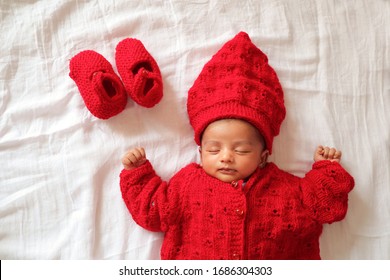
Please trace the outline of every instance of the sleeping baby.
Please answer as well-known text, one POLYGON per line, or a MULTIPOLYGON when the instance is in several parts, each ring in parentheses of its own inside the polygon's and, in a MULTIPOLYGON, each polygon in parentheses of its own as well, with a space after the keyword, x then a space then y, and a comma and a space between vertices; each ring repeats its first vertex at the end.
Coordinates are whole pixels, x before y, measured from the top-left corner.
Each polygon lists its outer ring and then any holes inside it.
POLYGON ((318 146, 314 153, 314 165, 303 179, 281 170, 273 163, 267 160, 272 151, 273 138, 277 136, 286 114, 282 88, 275 72, 268 62, 267 56, 253 44, 246 33, 241 32, 223 46, 204 67, 188 93, 187 108, 189 118, 200 153, 200 164, 192 163, 184 167, 166 183, 155 172, 143 148, 130 149, 122 158, 123 169, 120 175, 120 186, 124 201, 135 222, 147 230, 165 232, 161 253, 163 259, 320 259, 319 239, 324 224, 342 220, 346 215, 348 204, 348 194, 354 186, 354 180, 340 164, 341 152, 333 148, 318 146))

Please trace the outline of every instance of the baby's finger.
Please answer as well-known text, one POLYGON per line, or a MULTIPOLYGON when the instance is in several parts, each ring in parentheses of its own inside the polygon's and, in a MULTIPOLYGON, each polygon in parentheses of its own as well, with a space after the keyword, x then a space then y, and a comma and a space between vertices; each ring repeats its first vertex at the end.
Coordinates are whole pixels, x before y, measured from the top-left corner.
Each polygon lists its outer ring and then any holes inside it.
POLYGON ((146 157, 146 153, 144 148, 142 147, 141 147, 138 149, 141 156, 141 158, 145 159, 146 157))
POLYGON ((333 158, 336 159, 341 159, 342 153, 341 151, 336 151, 333 158))
POLYGON ((336 149, 334 148, 330 148, 329 151, 328 157, 329 159, 333 159, 335 155, 336 151, 336 149))
POLYGON ((323 154, 322 154, 325 159, 328 159, 329 154, 330 150, 329 147, 324 147, 323 154))
POLYGON ((129 160, 127 155, 126 155, 124 156, 123 156, 121 161, 123 165, 129 165, 131 163, 130 160, 129 160))
POLYGON ((133 160, 139 160, 143 158, 142 151, 141 153, 140 149, 136 148, 137 149, 133 149, 131 152, 131 155, 130 155, 133 160))
POLYGON ((135 157, 134 153, 130 153, 126 155, 128 156, 127 157, 128 165, 133 165, 138 161, 136 155, 135 157))
POLYGON ((321 145, 317 147, 316 152, 317 154, 322 155, 324 151, 324 147, 321 145))

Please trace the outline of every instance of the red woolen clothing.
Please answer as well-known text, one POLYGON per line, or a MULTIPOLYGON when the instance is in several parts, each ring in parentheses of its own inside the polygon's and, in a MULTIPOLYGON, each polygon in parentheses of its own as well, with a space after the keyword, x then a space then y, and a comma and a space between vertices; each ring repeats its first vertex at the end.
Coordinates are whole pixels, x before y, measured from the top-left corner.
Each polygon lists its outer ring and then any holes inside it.
POLYGON ((198 164, 190 164, 177 173, 168 183, 164 182, 156 174, 149 162, 131 171, 122 170, 120 184, 123 198, 134 220, 141 226, 148 230, 166 232, 161 252, 161 259, 320 259, 319 244, 319 237, 322 231, 322 224, 335 222, 344 218, 347 210, 348 194, 354 186, 354 180, 339 164, 328 161, 320 161, 313 164, 313 168, 303 179, 280 170, 274 163, 268 163, 264 169, 258 168, 245 184, 241 182, 225 183, 206 174, 198 164))

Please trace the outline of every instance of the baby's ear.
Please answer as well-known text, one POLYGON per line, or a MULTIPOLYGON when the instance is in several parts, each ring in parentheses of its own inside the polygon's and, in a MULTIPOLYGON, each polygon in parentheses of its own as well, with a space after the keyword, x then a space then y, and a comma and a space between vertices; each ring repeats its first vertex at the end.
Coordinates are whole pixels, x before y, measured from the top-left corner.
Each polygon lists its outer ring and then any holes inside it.
POLYGON ((202 166, 202 149, 199 145, 198 152, 199 150, 200 160, 200 166, 202 166))
POLYGON ((269 154, 270 154, 268 149, 265 149, 261 154, 261 158, 262 162, 266 162, 268 158, 269 154))

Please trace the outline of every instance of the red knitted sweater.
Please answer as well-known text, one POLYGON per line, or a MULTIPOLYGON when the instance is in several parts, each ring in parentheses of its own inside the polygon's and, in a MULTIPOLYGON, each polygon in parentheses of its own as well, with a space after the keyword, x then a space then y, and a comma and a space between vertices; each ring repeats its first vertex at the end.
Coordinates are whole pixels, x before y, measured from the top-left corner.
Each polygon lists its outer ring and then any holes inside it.
POLYGON ((347 212, 348 194, 354 186, 354 180, 339 164, 328 161, 320 161, 313 164, 313 168, 303 179, 280 170, 275 164, 270 163, 263 169, 258 169, 245 184, 241 182, 225 183, 206 174, 198 164, 190 164, 177 173, 168 183, 164 182, 156 174, 149 162, 131 171, 123 170, 120 176, 120 184, 123 198, 134 220, 141 226, 148 230, 166 232, 161 252, 161 259, 320 259, 319 238, 324 223, 331 223, 343 219, 347 212))

